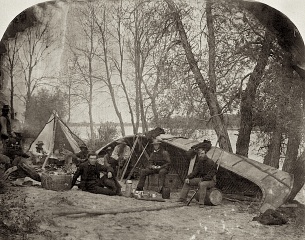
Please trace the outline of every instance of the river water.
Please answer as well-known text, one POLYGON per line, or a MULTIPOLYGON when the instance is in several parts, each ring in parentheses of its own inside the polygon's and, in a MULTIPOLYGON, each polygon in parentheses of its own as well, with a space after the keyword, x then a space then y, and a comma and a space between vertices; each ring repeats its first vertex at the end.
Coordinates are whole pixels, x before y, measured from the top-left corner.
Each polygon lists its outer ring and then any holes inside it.
MULTIPOLYGON (((259 137, 257 133, 253 132, 251 135, 251 139, 248 157, 257 161, 263 162, 263 156, 265 153, 265 151, 261 149, 262 144, 263 144, 259 137)), ((214 147, 217 142, 217 137, 214 130, 199 130, 194 133, 195 138, 202 141, 202 140, 206 139, 211 141, 214 147)), ((70 127, 73 132, 82 139, 85 140, 89 139, 90 133, 90 128, 86 126, 78 126, 76 127, 70 127)), ((232 147, 234 153, 236 150, 236 143, 238 135, 238 131, 236 130, 228 130, 229 135, 232 147)), ((127 125, 126 127, 125 125, 125 131, 126 135, 132 135, 133 131, 132 126, 127 125)), ((119 126, 118 128, 118 133, 120 133, 119 126)), ((118 135, 117 138, 121 137, 121 135, 118 135)), ((97 133, 97 127, 96 130, 96 135, 97 133)), ((141 127, 139 132, 140 133, 141 131, 141 127)))

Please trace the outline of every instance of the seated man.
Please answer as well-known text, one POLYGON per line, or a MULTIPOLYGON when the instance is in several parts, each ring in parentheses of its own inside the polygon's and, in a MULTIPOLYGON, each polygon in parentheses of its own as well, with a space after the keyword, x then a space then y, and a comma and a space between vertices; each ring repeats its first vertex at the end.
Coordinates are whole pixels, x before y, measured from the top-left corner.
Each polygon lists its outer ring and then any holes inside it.
POLYGON ((111 147, 110 146, 106 148, 106 152, 104 156, 103 155, 104 161, 104 165, 107 166, 111 166, 110 161, 111 163, 111 159, 112 151, 113 151, 111 147))
POLYGON ((192 172, 188 175, 186 179, 180 194, 179 202, 185 202, 186 204, 186 199, 191 186, 198 186, 199 188, 198 192, 199 198, 199 207, 204 207, 204 201, 206 194, 207 188, 213 188, 216 184, 216 180, 217 164, 207 157, 206 154, 211 148, 211 142, 206 140, 203 142, 198 144, 192 147, 193 150, 196 155, 196 159, 194 168, 192 172))
POLYGON ((43 145, 44 145, 43 141, 38 141, 35 148, 37 155, 45 155, 48 153, 44 150, 43 145))
POLYGON ((130 147, 129 147, 124 139, 120 139, 118 140, 117 141, 118 145, 116 145, 114 149, 108 162, 114 170, 115 176, 117 176, 117 168, 119 168, 123 167, 126 160, 128 160, 129 157, 131 153, 130 147))
POLYGON ((163 187, 165 187, 165 181, 166 175, 169 171, 169 167, 171 162, 170 157, 168 152, 160 147, 160 141, 156 139, 154 139, 152 144, 153 144, 154 151, 151 154, 149 160, 149 166, 146 168, 141 170, 140 175, 139 181, 136 190, 136 194, 143 191, 143 188, 145 184, 146 176, 148 176, 154 174, 159 174, 160 178, 161 186, 159 190, 160 194, 162 191, 163 187))
POLYGON ((10 172, 10 177, 12 180, 16 180, 18 178, 22 178, 29 177, 34 180, 40 182, 41 182, 41 178, 40 176, 32 164, 32 162, 29 157, 30 156, 15 156, 14 160, 12 162, 12 166, 17 168, 15 172, 14 170, 11 174, 10 172))
POLYGON ((45 151, 44 146, 43 148, 44 143, 43 141, 39 141, 36 143, 35 150, 32 152, 28 152, 30 153, 33 160, 34 163, 35 161, 35 164, 42 164, 47 156, 47 152, 45 151))
POLYGON ((73 156, 73 163, 75 163, 77 167, 82 163, 86 161, 88 156, 88 149, 86 145, 87 144, 83 144, 79 146, 81 151, 77 153, 73 156))
POLYGON ((72 187, 74 186, 79 176, 81 177, 81 181, 79 185, 79 188, 86 191, 97 194, 114 195, 120 195, 121 190, 116 180, 113 175, 113 170, 111 167, 107 167, 98 163, 97 162, 97 155, 93 152, 88 153, 88 161, 80 164, 78 168, 73 177, 72 183, 72 187), (106 172, 106 174, 100 179, 100 172, 106 172))

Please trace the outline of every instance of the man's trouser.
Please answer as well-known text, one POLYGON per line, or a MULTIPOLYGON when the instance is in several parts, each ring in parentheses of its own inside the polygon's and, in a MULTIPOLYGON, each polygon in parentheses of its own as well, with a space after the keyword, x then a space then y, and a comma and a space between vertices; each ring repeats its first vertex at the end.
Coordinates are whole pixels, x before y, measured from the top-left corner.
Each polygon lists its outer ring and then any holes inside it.
POLYGON ((199 200, 199 204, 202 205, 204 204, 204 200, 206 195, 206 190, 215 186, 216 184, 217 183, 213 180, 207 181, 202 181, 202 179, 200 178, 192 178, 194 179, 190 179, 189 183, 184 183, 183 187, 180 193, 180 200, 184 200, 183 201, 187 199, 188 193, 192 185, 193 186, 198 186, 199 188, 198 192, 199 200))
POLYGON ((110 179, 99 179, 97 180, 87 181, 84 183, 84 187, 83 190, 86 191, 97 194, 101 194, 108 195, 112 196, 117 194, 116 191, 116 189, 114 181, 110 179))
POLYGON ((162 168, 164 169, 153 169, 145 168, 147 169, 142 169, 140 173, 139 181, 137 186, 137 190, 142 191, 144 187, 145 183, 146 177, 153 174, 159 174, 159 176, 161 188, 165 187, 165 179, 168 172, 168 169, 162 168))

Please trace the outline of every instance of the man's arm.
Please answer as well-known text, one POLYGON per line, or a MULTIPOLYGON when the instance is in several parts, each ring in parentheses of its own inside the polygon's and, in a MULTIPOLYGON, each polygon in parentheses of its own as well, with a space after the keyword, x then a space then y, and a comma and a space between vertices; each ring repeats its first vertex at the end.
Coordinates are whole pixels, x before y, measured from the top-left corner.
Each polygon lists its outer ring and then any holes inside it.
POLYGON ((198 175, 200 169, 203 168, 203 161, 202 157, 197 157, 197 161, 199 162, 195 163, 195 166, 193 170, 187 177, 189 179, 191 179, 198 175))
POLYGON ((163 157, 166 162, 166 163, 161 166, 160 168, 163 169, 161 168, 166 168, 170 166, 171 162, 170 156, 168 152, 164 150, 163 153, 163 157))
POLYGON ((76 182, 78 177, 81 176, 82 172, 83 174, 83 167, 81 164, 77 169, 73 176, 71 188, 75 185, 76 182))
POLYGON ((103 172, 107 172, 107 173, 111 172, 113 175, 114 171, 113 168, 110 166, 100 165, 102 164, 97 163, 97 165, 98 171, 103 172))
POLYGON ((113 158, 116 160, 118 160, 118 144, 114 149, 111 156, 113 158))
POLYGON ((206 175, 203 178, 203 180, 212 180, 216 174, 217 172, 217 164, 213 161, 211 159, 207 158, 206 161, 208 161, 209 167, 208 167, 206 175))
POLYGON ((130 147, 126 145, 124 149, 123 157, 124 159, 128 159, 130 157, 131 151, 130 147))

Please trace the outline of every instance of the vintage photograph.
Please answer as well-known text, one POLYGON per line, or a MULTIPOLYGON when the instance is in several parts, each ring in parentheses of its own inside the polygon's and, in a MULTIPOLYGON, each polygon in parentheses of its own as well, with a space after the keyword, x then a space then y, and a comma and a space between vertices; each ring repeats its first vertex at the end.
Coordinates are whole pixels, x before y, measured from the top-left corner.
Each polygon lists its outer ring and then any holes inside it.
POLYGON ((206 0, 58 0, 51 1, 33 0, 5 0, 3 14, 0 18, 0 139, 0 240, 204 240, 285 239, 300 240, 305 239, 305 54, 303 17, 305 13, 305 3, 298 1, 206 0))

